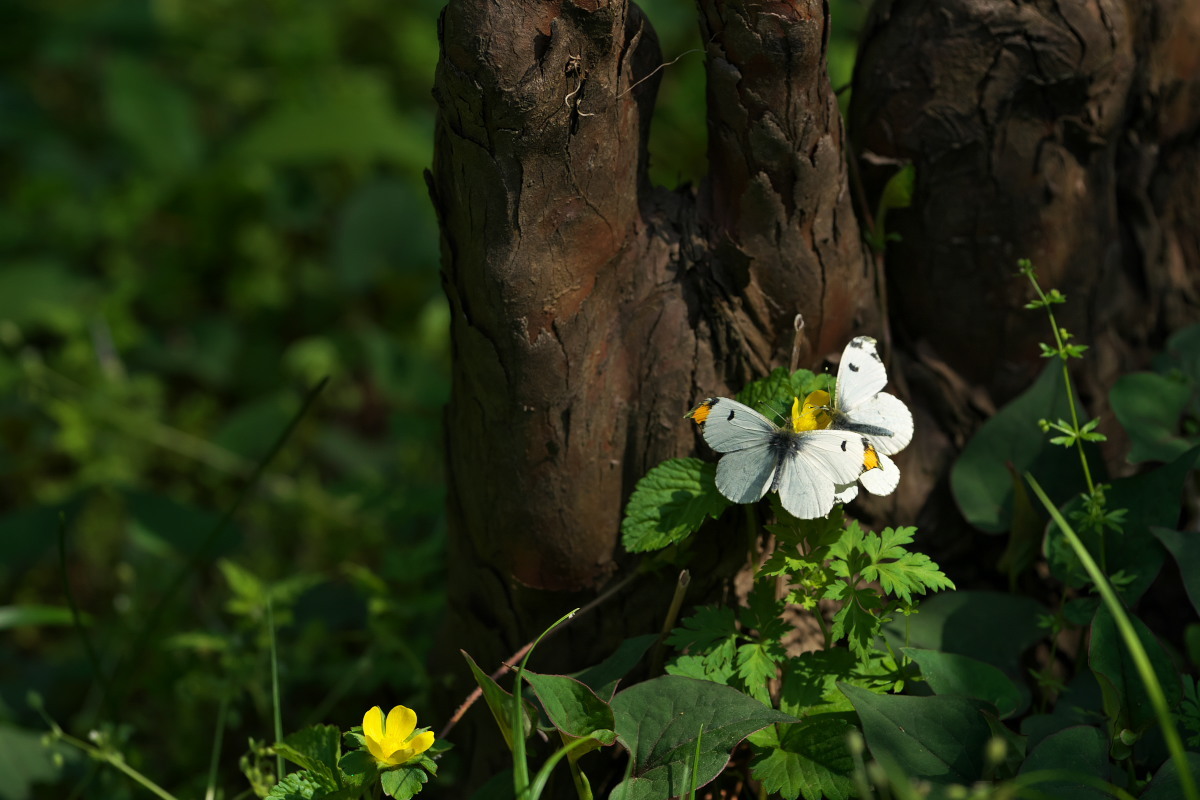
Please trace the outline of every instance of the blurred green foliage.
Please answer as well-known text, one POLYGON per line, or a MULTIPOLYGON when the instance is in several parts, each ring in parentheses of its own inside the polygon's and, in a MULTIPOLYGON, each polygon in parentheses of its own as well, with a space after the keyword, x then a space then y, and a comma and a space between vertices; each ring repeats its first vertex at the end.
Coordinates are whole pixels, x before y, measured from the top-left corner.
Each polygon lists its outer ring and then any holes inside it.
MULTIPOLYGON (((421 175, 432 159, 436 22, 443 0, 207 0, 6 0, 0 13, 0 518, 0 589, 14 621, 0 656, 0 722, 21 738, 44 724, 24 700, 30 689, 42 693, 48 713, 70 730, 100 729, 139 767, 182 794, 203 794, 221 704, 227 708, 218 782, 231 797, 247 785, 236 770, 248 738, 272 740, 264 606, 270 597, 278 629, 286 730, 323 720, 348 728, 372 704, 421 706, 432 681, 423 666, 444 602, 444 484, 440 421, 449 390, 448 310, 439 286, 437 225, 421 175), (219 537, 195 557, 316 382, 331 381, 219 537), (99 665, 65 619, 67 603, 58 553, 59 528, 65 536, 65 572, 99 665), (177 575, 188 576, 177 595, 167 593, 177 575)), ((652 137, 654 180, 669 186, 700 179, 706 167, 702 52, 666 67, 652 137)), ((647 1, 667 61, 701 44, 693 5, 683 0, 647 1)), ((835 1, 831 66, 836 86, 848 79, 862 0, 835 1)), ((120 775, 73 758, 64 778, 89 796, 124 797, 137 793, 120 775)), ((0 800, 25 796, 29 785, 0 783, 0 800)))

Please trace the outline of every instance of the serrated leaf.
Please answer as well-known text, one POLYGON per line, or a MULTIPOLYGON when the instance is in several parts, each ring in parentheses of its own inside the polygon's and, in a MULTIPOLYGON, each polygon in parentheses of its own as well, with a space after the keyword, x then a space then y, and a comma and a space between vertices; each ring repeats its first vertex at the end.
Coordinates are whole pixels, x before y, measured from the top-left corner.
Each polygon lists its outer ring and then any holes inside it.
POLYGON ((741 645, 737 651, 737 674, 750 694, 760 702, 769 703, 770 697, 768 684, 777 677, 778 663, 783 660, 785 653, 777 641, 767 641, 762 643, 750 643, 741 645))
POLYGON ((381 774, 381 784, 385 794, 398 800, 407 800, 421 791, 428 780, 428 774, 424 769, 414 766, 406 766, 386 771, 381 774))
POLYGON ((779 703, 780 710, 802 717, 816 709, 824 712, 851 709, 849 702, 836 686, 840 680, 857 685, 857 677, 862 674, 861 663, 848 649, 839 647, 823 650, 806 652, 787 660, 783 666, 779 703))
POLYGON ((769 794, 778 793, 787 800, 794 800, 802 795, 807 800, 846 800, 854 795, 851 778, 854 763, 846 743, 847 734, 856 729, 852 721, 853 715, 839 714, 820 714, 787 727, 776 747, 763 750, 751 764, 752 776, 763 783, 763 789, 769 794))
POLYGON ((341 754, 340 747, 341 733, 337 727, 329 725, 316 725, 297 731, 274 745, 275 752, 308 772, 312 781, 324 791, 333 791, 342 787, 338 766, 341 754))
POLYGON ((687 649, 695 651, 705 651, 722 643, 737 635, 736 619, 734 611, 728 607, 718 606, 703 606, 690 616, 684 619, 681 626, 672 630, 667 638, 666 643, 678 649, 687 649))
POLYGON ((1013 716, 1028 703, 1028 690, 1023 686, 1019 687, 997 667, 963 655, 906 647, 902 651, 920 666, 922 675, 937 695, 957 695, 986 701, 996 708, 1001 719, 1013 716))
POLYGON ((715 485, 716 464, 692 458, 667 460, 652 469, 639 481, 627 505, 621 527, 623 546, 630 552, 644 552, 662 549, 683 539, 698 530, 708 518, 717 519, 731 503, 719 493, 715 485))
POLYGON ((724 769, 733 748, 751 733, 773 723, 796 722, 795 718, 769 708, 736 690, 719 684, 668 675, 638 684, 617 694, 612 703, 618 736, 633 758, 631 776, 617 787, 610 796, 614 800, 653 800, 685 794, 691 786, 700 787, 710 782, 724 769), (698 760, 696 756, 698 736, 700 744, 698 760), (697 770, 693 780, 692 771, 694 763, 697 770))
POLYGON ((985 748, 991 734, 988 724, 981 714, 982 703, 967 698, 947 696, 918 697, 875 694, 868 690, 843 684, 839 687, 852 702, 862 724, 863 734, 873 757, 901 765, 909 775, 938 784, 970 784, 983 777, 985 748))
POLYGON ((759 411, 769 418, 786 416, 794 398, 798 397, 802 399, 812 392, 822 389, 828 390, 833 384, 833 376, 826 374, 817 375, 807 370, 798 370, 791 374, 784 368, 778 367, 765 377, 747 384, 735 397, 738 401, 759 411))
POLYGON ((323 796, 326 792, 308 771, 302 771, 287 775, 271 789, 267 795, 265 800, 311 800, 323 796))

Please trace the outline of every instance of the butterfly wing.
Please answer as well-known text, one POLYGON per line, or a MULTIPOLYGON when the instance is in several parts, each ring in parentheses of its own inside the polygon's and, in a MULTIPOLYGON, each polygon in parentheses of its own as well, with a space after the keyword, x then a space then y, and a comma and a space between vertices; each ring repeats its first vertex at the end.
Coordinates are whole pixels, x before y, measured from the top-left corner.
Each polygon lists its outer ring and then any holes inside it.
POLYGON ((832 508, 838 490, 855 482, 862 469, 864 450, 861 436, 850 432, 831 430, 821 430, 795 435, 793 444, 781 459, 775 481, 783 507, 794 516, 802 520, 826 516, 832 508))
POLYGON ((844 349, 838 371, 836 386, 836 408, 843 413, 851 413, 861 404, 869 400, 881 391, 887 383, 886 370, 878 353, 876 340, 867 336, 860 336, 851 340, 844 349))
POLYGON ((912 414, 906 405, 892 394, 881 392, 844 416, 849 422, 849 429, 858 431, 866 436, 880 454, 889 455, 897 453, 911 442, 914 427, 912 414), (880 432, 887 431, 889 436, 880 432))
POLYGON ((721 494, 734 503, 751 503, 760 500, 773 484, 778 459, 769 442, 727 453, 723 456, 717 466, 716 475, 716 485, 721 494))
POLYGON ((763 416, 748 406, 727 398, 709 398, 688 414, 700 425, 705 441, 717 452, 728 453, 767 444, 779 429, 763 416))
POLYGON ((865 471, 859 476, 859 481, 866 490, 872 494, 879 495, 890 495, 898 485, 899 477, 899 471, 894 462, 885 454, 876 451, 877 467, 865 471))

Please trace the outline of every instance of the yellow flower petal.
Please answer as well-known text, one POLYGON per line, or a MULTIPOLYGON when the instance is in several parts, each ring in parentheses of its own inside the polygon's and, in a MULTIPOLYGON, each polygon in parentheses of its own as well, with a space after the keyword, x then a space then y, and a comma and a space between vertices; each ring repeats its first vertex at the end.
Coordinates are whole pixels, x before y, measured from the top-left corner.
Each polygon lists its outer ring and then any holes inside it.
POLYGON ((376 706, 364 714, 362 726, 364 736, 369 739, 373 739, 378 742, 384 740, 384 720, 381 708, 376 706))
POLYGON ((413 752, 410 757, 418 755, 429 749, 433 744, 435 740, 435 734, 431 731, 426 731, 411 738, 408 743, 408 748, 413 752))
POLYGON ((384 746, 386 750, 394 751, 403 747, 416 726, 417 717, 414 711, 404 706, 396 706, 389 713, 384 728, 385 733, 384 746))

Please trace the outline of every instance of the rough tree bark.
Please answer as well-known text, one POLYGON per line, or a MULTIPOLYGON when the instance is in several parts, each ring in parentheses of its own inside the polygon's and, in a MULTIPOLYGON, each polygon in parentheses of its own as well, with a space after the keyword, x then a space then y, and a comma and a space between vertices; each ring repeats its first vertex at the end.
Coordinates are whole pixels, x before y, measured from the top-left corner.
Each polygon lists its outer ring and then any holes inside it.
MULTIPOLYGON (((856 333, 884 334, 876 262, 865 250, 852 206, 842 122, 824 69, 829 10, 822 0, 699 0, 698 8, 707 54, 710 177, 697 188, 671 192, 648 184, 646 141, 661 56, 650 22, 626 0, 451 0, 441 19, 436 151, 429 187, 442 224, 444 284, 452 308, 453 394, 446 416, 450 488, 450 609, 443 633, 447 675, 464 676, 453 648, 466 645, 481 664, 492 668, 564 611, 592 596, 622 570, 617 540, 621 509, 636 479, 663 458, 693 453, 698 440, 680 417, 699 397, 730 392, 793 356, 795 314, 804 317, 804 366, 814 367, 856 333)), ((893 218, 905 240, 888 257, 888 305, 900 344, 892 372, 914 401, 920 435, 901 463, 908 487, 887 507, 894 521, 945 519, 944 476, 951 456, 987 409, 1023 387, 1033 368, 1042 322, 1021 313, 1026 289, 1012 277, 1017 257, 1033 257, 1047 280, 1072 298, 1065 324, 1099 347, 1094 385, 1195 313, 1198 288, 1200 6, 1189 0, 1093 0, 1089 3, 896 0, 879 4, 864 43, 854 86, 852 122, 860 152, 917 163, 915 209, 893 218)), ((638 581, 563 634, 543 667, 576 668, 603 657, 622 636, 656 630, 671 587, 667 577, 638 581)), ((717 542, 707 542, 699 574, 710 582, 729 574, 717 542)), ((485 772, 489 749, 460 727, 455 738, 485 772)), ((871 159, 860 162, 869 196, 881 179, 871 159)), ((462 678, 445 691, 463 697, 470 685, 462 678)))
MULTIPOLYGON (((888 220, 903 240, 888 251, 887 267, 892 330, 911 356, 905 371, 922 407, 936 410, 937 434, 922 441, 921 468, 932 476, 941 476, 982 414, 1021 391, 1040 367, 1037 343, 1047 338, 1044 317, 1018 312, 1027 297, 1027 284, 1013 275, 1018 257, 1032 258, 1046 287, 1057 287, 1069 295, 1059 321, 1092 349, 1078 370, 1094 413, 1105 412, 1107 391, 1120 372, 1141 368, 1168 333, 1196 320, 1200 306, 1200 4, 1190 0, 1093 0, 1089 2, 948 0, 933 3, 891 0, 875 3, 856 66, 850 124, 868 188, 887 178, 873 163, 889 159, 912 160, 918 173, 913 208, 888 220)), ((909 493, 910 505, 924 500, 909 493)))
MULTIPOLYGON (((711 176, 699 189, 670 192, 648 184, 646 144, 661 55, 650 23, 635 5, 620 0, 530 1, 452 0, 440 21, 442 49, 435 90, 440 109, 430 186, 442 223, 444 283, 452 307, 453 393, 446 417, 450 489, 450 610, 444 632, 448 652, 464 643, 489 669, 619 571, 618 528, 623 504, 636 480, 661 459, 694 452, 697 438, 682 416, 699 398, 730 391, 790 358, 799 312, 812 353, 830 352, 877 321, 873 263, 865 253, 848 191, 842 122, 825 70, 828 18, 821 0, 776 3, 702 2, 701 15, 707 54, 711 176)), ((658 628, 672 587, 670 577, 642 581, 566 631, 555 647, 568 669, 600 659, 624 636, 658 628)), ((453 654, 443 663, 458 676, 453 654)), ((450 691, 466 694, 464 679, 450 691)), ((719 552, 706 563, 714 574, 719 552)))

